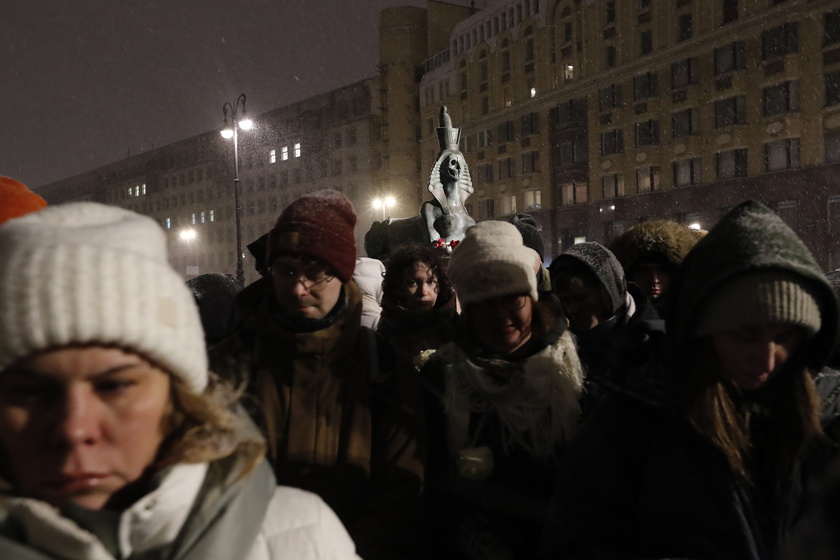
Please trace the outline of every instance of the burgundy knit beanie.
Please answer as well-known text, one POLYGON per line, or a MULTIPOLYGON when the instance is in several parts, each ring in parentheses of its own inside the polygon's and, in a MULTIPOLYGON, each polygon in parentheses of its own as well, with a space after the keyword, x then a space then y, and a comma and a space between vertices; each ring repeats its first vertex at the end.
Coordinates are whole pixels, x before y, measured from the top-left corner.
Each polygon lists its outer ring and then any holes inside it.
POLYGON ((0 225, 8 220, 45 208, 47 204, 45 200, 30 190, 23 184, 11 178, 0 176, 0 225))
POLYGON ((351 280, 355 268, 356 254, 354 229, 357 218, 352 204, 342 193, 332 190, 322 190, 302 196, 283 210, 269 236, 267 247, 267 256, 269 265, 278 254, 297 254, 316 259, 326 264, 335 270, 339 278, 345 283, 351 280))

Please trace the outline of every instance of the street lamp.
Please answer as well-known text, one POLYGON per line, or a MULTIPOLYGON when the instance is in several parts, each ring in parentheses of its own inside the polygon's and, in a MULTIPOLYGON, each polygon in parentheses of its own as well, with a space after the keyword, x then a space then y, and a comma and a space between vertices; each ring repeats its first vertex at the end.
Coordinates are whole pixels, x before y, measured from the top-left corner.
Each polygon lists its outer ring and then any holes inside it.
POLYGON ((221 134, 225 139, 233 138, 234 150, 234 186, 235 208, 236 249, 237 255, 236 280, 240 287, 244 287, 244 274, 241 235, 241 208, 239 184, 238 129, 251 130, 253 123, 246 115, 246 97, 243 92, 233 104, 225 102, 223 106, 224 122, 221 134), (230 113, 230 123, 227 121, 230 113))
POLYGON ((388 195, 383 198, 375 198, 372 202, 372 206, 374 209, 381 210, 382 214, 382 220, 384 221, 386 218, 386 212, 390 209, 396 206, 396 199, 392 196, 388 195))

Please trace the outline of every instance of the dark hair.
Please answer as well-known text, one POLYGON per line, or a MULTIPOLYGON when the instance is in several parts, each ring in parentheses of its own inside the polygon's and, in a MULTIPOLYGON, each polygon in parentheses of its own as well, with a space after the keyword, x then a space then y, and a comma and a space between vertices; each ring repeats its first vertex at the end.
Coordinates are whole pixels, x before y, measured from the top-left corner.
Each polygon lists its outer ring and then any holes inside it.
POLYGON ((683 413, 694 428, 721 450, 734 473, 749 483, 756 483, 756 468, 768 469, 772 481, 777 487, 788 473, 798 455, 807 444, 823 439, 819 415, 821 404, 812 373, 805 365, 807 346, 801 346, 767 385, 749 398, 744 398, 733 384, 721 374, 723 370, 709 336, 697 340, 697 347, 683 375, 679 376, 679 399, 683 413), (770 438, 766 432, 760 440, 756 440, 750 429, 753 414, 751 402, 766 411, 770 438))
POLYGON ((382 284, 383 296, 400 305, 404 305, 405 287, 405 280, 413 270, 416 264, 421 263, 427 265, 438 282, 438 297, 435 307, 440 307, 446 304, 454 295, 454 289, 449 279, 441 259, 434 248, 423 245, 412 245, 398 250, 391 255, 386 266, 386 270, 382 284))

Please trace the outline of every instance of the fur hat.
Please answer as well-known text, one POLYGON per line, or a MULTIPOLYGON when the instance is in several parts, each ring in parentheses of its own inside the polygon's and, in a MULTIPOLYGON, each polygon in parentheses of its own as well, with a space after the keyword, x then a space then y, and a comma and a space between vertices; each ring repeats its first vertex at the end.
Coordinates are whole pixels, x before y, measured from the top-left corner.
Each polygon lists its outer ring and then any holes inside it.
POLYGON ((73 344, 92 344, 112 345, 140 354, 180 379, 194 392, 203 392, 208 380, 208 366, 201 323, 193 296, 181 277, 168 264, 165 233, 154 220, 121 208, 88 202, 51 206, 0 226, 0 334, 0 372, 15 361, 43 350, 73 344))
POLYGON ((786 323, 804 327, 812 336, 821 329, 821 314, 817 301, 818 293, 800 277, 788 272, 770 271, 762 271, 740 275, 717 289, 702 309, 694 331, 694 336, 704 336, 742 327, 768 323, 786 323))
POLYGON ((47 206, 47 202, 42 198, 34 193, 21 183, 11 178, 0 176, 0 225, 8 220, 22 216, 26 214, 40 210, 47 206))
POLYGON ((355 268, 356 254, 354 229, 357 218, 352 204, 342 193, 332 190, 324 190, 305 195, 291 203, 280 215, 274 227, 269 233, 266 253, 269 266, 277 254, 297 254, 316 259, 333 268, 342 282, 350 282, 355 268))
POLYGON ((481 222, 468 229, 464 238, 453 251, 448 268, 448 273, 460 302, 465 306, 477 302, 511 294, 528 293, 534 300, 538 299, 536 276, 536 265, 540 259, 537 253, 523 244, 522 236, 514 225, 506 222, 489 220, 481 222))
POLYGON ((643 222, 632 227, 626 231, 613 242, 610 248, 617 258, 628 275, 632 274, 635 267, 646 260, 653 260, 661 262, 675 268, 679 265, 698 240, 698 236, 687 226, 671 220, 658 220, 643 222))

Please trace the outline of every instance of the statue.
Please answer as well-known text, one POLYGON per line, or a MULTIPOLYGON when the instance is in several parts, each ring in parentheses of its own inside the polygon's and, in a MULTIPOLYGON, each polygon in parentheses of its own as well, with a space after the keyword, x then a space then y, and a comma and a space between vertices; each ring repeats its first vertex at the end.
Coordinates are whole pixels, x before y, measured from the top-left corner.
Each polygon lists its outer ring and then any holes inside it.
POLYGON ((453 127, 447 108, 442 106, 437 131, 440 150, 432 170, 427 188, 433 195, 432 199, 422 204, 418 216, 374 222, 365 236, 365 248, 368 257, 386 260, 389 253, 402 245, 430 242, 449 251, 464 237, 466 230, 476 223, 465 210, 464 202, 474 191, 467 163, 459 148, 461 129, 453 127))
POLYGON ((454 128, 446 106, 442 106, 440 113, 440 125, 437 129, 438 138, 441 149, 431 172, 428 189, 434 197, 433 201, 425 202, 421 207, 421 214, 424 219, 429 236, 429 241, 435 242, 442 238, 445 243, 462 240, 467 228, 476 223, 466 212, 463 201, 474 191, 468 167, 464 157, 459 149, 460 129, 454 128))

